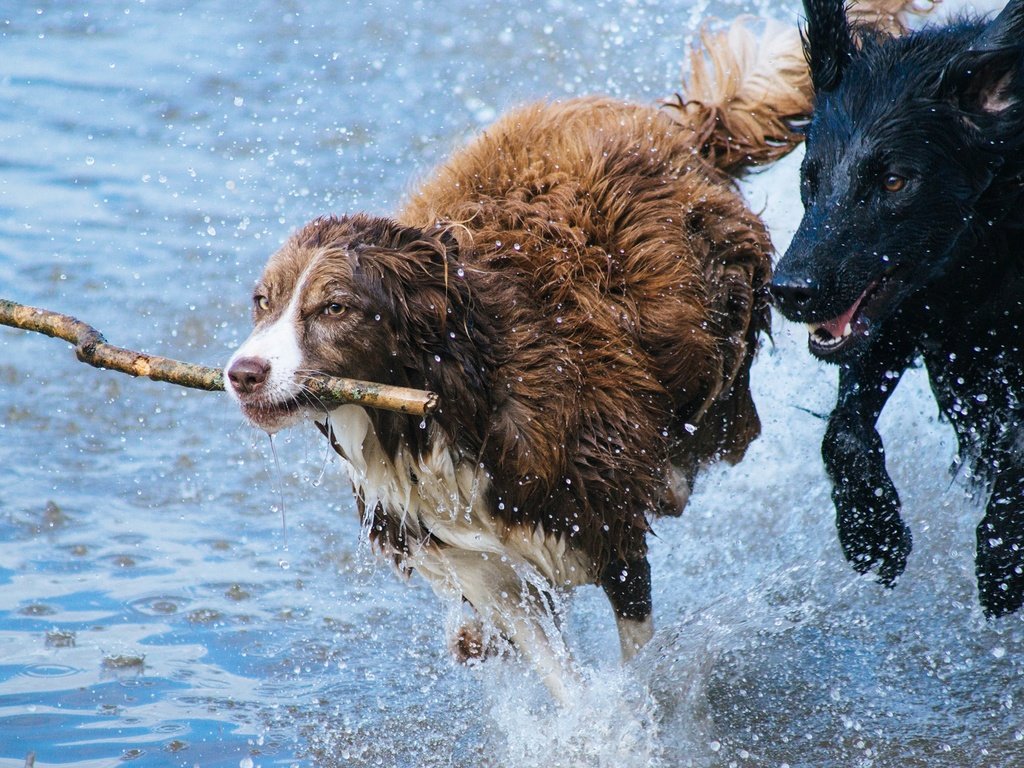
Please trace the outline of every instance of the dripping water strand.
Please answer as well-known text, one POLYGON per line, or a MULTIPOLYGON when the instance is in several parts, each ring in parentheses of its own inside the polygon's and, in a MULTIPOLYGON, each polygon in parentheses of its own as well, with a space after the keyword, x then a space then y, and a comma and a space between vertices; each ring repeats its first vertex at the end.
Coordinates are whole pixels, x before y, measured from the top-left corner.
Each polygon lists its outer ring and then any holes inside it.
POLYGON ((324 420, 327 431, 327 438, 320 470, 317 476, 312 482, 313 487, 320 487, 326 474, 328 464, 333 453, 333 442, 334 438, 333 425, 329 417, 324 420))
POLYGON ((283 486, 284 480, 277 451, 272 434, 268 433, 268 437, 270 444, 273 459, 277 482, 276 487, 281 515, 282 535, 284 546, 287 550, 287 530, 286 515, 283 486))

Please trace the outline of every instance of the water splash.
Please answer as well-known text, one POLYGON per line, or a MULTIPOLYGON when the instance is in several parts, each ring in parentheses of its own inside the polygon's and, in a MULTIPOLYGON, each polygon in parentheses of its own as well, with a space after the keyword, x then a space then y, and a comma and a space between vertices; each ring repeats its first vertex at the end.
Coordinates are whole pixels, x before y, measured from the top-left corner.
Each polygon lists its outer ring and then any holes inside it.
POLYGON ((631 667, 594 670, 588 672, 569 704, 560 707, 552 703, 545 689, 534 680, 525 680, 531 671, 523 666, 495 660, 483 664, 480 676, 494 729, 488 732, 488 750, 493 756, 494 765, 521 768, 552 768, 590 766, 605 768, 657 768, 665 765, 656 704, 644 685, 637 680, 631 667))

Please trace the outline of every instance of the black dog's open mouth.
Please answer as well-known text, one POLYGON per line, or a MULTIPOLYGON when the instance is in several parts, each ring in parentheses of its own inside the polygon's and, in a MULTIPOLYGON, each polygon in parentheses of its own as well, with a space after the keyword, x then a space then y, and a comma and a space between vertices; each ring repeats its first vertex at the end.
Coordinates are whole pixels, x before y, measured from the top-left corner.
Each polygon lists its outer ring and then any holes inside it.
POLYGON ((858 298, 841 314, 824 322, 807 324, 809 335, 809 350, 818 357, 827 357, 833 355, 846 348, 857 340, 870 335, 872 323, 885 313, 890 301, 900 284, 895 275, 896 269, 894 268, 878 279, 871 282, 858 298))

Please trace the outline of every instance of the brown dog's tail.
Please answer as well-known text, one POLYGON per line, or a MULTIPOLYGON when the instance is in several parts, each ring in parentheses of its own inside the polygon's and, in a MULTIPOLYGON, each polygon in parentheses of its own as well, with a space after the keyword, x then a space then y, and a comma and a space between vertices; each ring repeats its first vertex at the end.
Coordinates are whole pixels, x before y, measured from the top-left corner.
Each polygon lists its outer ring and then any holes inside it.
MULTIPOLYGON (((701 44, 690 53, 688 78, 684 78, 684 95, 678 94, 665 102, 668 113, 680 126, 694 133, 694 143, 701 148, 701 154, 721 170, 735 176, 752 166, 769 163, 787 154, 804 139, 800 125, 809 119, 813 106, 813 91, 801 36, 797 28, 771 20, 759 22, 749 18, 739 18, 723 31, 713 33, 706 29, 701 33, 701 44)), ((939 0, 858 0, 851 4, 848 14, 853 23, 891 34, 906 32, 909 15, 929 12, 939 0)))

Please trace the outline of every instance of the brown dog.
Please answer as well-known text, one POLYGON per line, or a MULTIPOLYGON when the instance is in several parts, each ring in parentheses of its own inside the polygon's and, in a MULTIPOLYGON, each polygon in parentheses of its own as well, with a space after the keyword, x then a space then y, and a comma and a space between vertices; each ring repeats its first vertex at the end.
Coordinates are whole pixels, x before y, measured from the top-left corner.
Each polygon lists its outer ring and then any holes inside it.
MULTIPOLYGON (((554 594, 580 584, 600 583, 615 609, 624 658, 630 658, 653 634, 646 538, 651 516, 681 513, 698 467, 719 458, 737 462, 760 428, 748 384, 749 367, 767 318, 763 291, 770 278, 769 236, 734 188, 733 178, 747 166, 782 155, 800 141, 784 121, 810 111, 809 83, 796 31, 770 29, 761 42, 740 25, 706 43, 712 67, 696 56, 688 99, 663 110, 596 98, 527 106, 504 117, 438 169, 394 219, 362 215, 320 218, 303 227, 272 257, 254 293, 255 330, 226 366, 229 389, 252 424, 271 432, 311 415, 346 461, 369 536, 403 568, 424 575, 438 594, 472 605, 494 637, 504 637, 534 664, 555 696, 564 700, 568 680, 554 594), (428 389, 440 394, 441 408, 429 421, 350 405, 327 412, 304 394, 301 381, 310 371, 428 389)), ((457 643, 466 654, 480 654, 488 644, 465 630, 457 643)))

